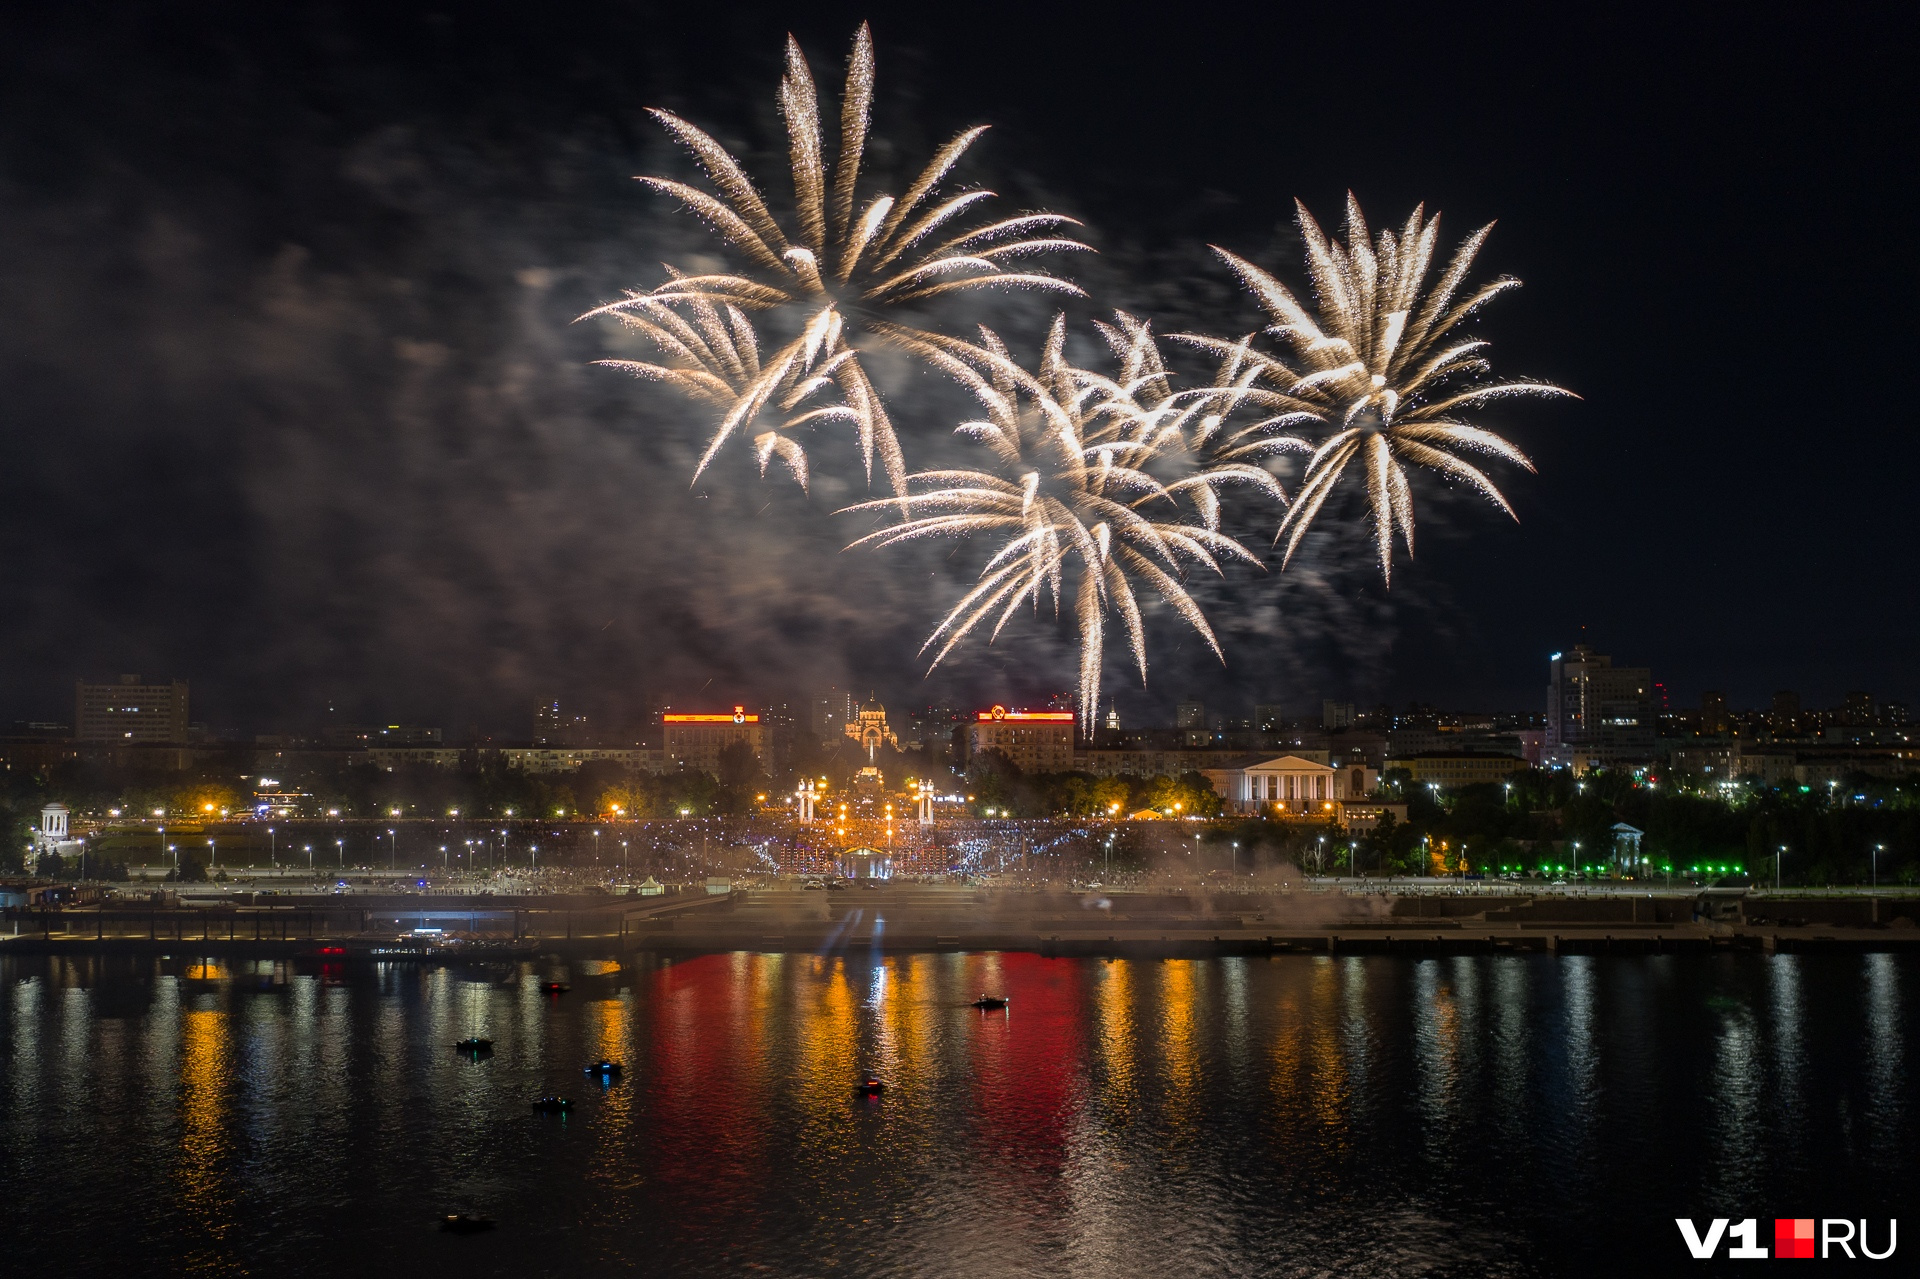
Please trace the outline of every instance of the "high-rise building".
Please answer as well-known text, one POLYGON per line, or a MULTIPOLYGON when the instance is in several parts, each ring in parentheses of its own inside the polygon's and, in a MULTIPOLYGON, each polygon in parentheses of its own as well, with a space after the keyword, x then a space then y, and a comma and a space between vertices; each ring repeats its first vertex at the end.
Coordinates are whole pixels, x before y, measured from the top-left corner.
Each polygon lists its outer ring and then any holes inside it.
POLYGON ((1331 730, 1351 727, 1355 721, 1355 705, 1351 702, 1338 702, 1330 700, 1323 700, 1323 728, 1331 730))
POLYGON ((1176 729, 1206 729, 1206 709, 1203 702, 1196 700, 1187 700, 1179 703, 1176 708, 1175 725, 1176 729))
POLYGON ((1254 718, 1253 725, 1256 731, 1263 733, 1276 733, 1282 731, 1285 721, 1284 708, 1278 704, 1256 704, 1254 708, 1254 718))
POLYGON ((178 680, 163 684, 143 683, 138 674, 125 674, 113 683, 76 682, 74 740, 82 742, 117 742, 141 744, 173 744, 188 740, 188 684, 178 680))
POLYGON ((1729 730, 1730 720, 1724 694, 1718 691, 1706 691, 1701 694, 1699 731, 1704 735, 1724 734, 1729 730))
POLYGON ((1073 769, 1075 714, 1070 711, 1019 712, 997 705, 990 710, 977 712, 975 724, 968 726, 968 762, 988 751, 998 751, 1023 773, 1044 773, 1065 772, 1073 769))
POLYGON ((537 706, 534 713, 532 740, 534 745, 572 747, 590 745, 590 734, 587 716, 564 712, 558 699, 537 706))
POLYGON ((830 741, 841 737, 848 725, 856 722, 858 705, 851 691, 833 687, 807 698, 806 726, 815 738, 822 741, 830 741))
POLYGON ((1842 711, 1843 722, 1850 725, 1865 726, 1874 724, 1878 718, 1878 712, 1872 693, 1864 691, 1849 691, 1845 696, 1842 711))
POLYGON ((750 747, 755 757, 764 762, 768 760, 767 730, 760 716, 736 705, 730 713, 691 713, 664 711, 661 717, 665 750, 668 762, 685 768, 717 773, 721 751, 730 746, 743 743, 750 747))
POLYGON ((1548 763, 1581 768, 1591 765, 1610 766, 1650 759, 1654 751, 1655 721, 1651 700, 1651 682, 1648 668, 1615 667, 1610 656, 1598 654, 1584 644, 1551 656, 1544 752, 1548 763))

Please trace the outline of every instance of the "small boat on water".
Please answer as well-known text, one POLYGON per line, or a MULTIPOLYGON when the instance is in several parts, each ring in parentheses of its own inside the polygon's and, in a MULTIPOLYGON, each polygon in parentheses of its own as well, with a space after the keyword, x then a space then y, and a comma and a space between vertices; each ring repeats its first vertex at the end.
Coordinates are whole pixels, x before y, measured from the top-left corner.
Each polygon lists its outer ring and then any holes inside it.
POLYGON ((1009 1001, 1008 997, 996 997, 983 993, 978 999, 972 1002, 971 1007, 982 1010, 1000 1010, 1008 1007, 1009 1001))
POLYGON ((622 1072, 622 1067, 620 1063, 606 1060, 588 1064, 583 1070, 584 1074, 604 1079, 619 1076, 622 1072))
POLYGON ((495 1222, 489 1217, 472 1214, 448 1214, 442 1219, 440 1228, 443 1232, 464 1235, 477 1234, 493 1229, 495 1222))
POLYGON ((882 1082, 875 1078, 869 1077, 854 1086, 853 1092, 857 1095, 868 1097, 878 1097, 883 1093, 885 1086, 882 1082))
POLYGON ((570 1099, 554 1096, 548 1096, 537 1099, 532 1103, 532 1107, 535 1112, 546 1114, 565 1114, 573 1108, 573 1104, 570 1099))
POLYGON ((455 1043, 454 1047, 462 1053, 475 1054, 491 1053, 493 1047, 493 1040, 480 1037, 471 1037, 455 1043))
POLYGON ((567 993, 571 989, 569 984, 561 981, 550 981, 541 983, 540 987, 541 993, 556 995, 567 993))

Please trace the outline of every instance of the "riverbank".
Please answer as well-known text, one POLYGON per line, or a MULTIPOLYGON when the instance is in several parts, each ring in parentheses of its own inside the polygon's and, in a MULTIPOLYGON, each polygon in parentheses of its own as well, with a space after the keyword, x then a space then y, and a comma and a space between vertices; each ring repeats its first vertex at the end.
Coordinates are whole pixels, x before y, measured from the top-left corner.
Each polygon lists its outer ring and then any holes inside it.
POLYGON ((1816 897, 1753 895, 1715 900, 1707 911, 1695 894, 1624 893, 1590 896, 1481 892, 1453 895, 1332 892, 1058 892, 899 883, 830 890, 787 886, 663 899, 382 894, 271 898, 271 904, 118 905, 10 911, 0 921, 0 952, 162 954, 187 949, 195 953, 404 962, 479 962, 538 954, 591 955, 643 950, 676 953, 751 951, 800 953, 998 951, 1081 956, 1182 956, 1284 954, 1647 953, 1920 951, 1920 901, 1900 895, 1816 897))

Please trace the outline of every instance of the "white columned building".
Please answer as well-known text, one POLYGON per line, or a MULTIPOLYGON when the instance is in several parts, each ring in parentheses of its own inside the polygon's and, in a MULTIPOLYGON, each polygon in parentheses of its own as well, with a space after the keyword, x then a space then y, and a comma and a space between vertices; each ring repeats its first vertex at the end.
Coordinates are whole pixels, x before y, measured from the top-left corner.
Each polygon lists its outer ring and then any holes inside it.
POLYGON ((1369 794, 1378 782, 1375 770, 1355 767, 1339 768, 1295 755, 1271 756, 1251 755, 1228 762, 1225 766, 1202 770, 1230 811, 1249 813, 1267 812, 1287 817, 1334 817, 1337 804, 1369 794))

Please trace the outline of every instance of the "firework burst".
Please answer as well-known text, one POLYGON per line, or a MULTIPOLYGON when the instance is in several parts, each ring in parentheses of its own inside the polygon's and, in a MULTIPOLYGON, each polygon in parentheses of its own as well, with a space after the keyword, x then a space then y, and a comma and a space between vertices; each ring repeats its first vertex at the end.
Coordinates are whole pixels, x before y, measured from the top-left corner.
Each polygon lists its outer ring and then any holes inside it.
MULTIPOLYGON (((1011 271, 1009 264, 1035 254, 1088 247, 1056 233, 1073 219, 1041 212, 980 223, 978 209, 993 193, 976 189, 942 195, 941 185, 985 127, 966 129, 941 148, 901 195, 861 195, 861 170, 869 135, 875 64, 869 28, 863 24, 855 37, 841 104, 838 152, 830 167, 825 157, 820 101, 806 58, 790 36, 779 99, 789 138, 794 204, 783 225, 735 157, 701 129, 666 111, 651 112, 703 168, 718 194, 660 177, 638 180, 676 198, 706 223, 744 263, 738 272, 682 275, 588 313, 614 315, 652 340, 668 357, 666 362, 608 361, 604 363, 677 386, 719 410, 719 420, 695 471, 696 479, 729 440, 765 427, 752 437, 762 471, 776 455, 804 485, 808 466, 797 432, 829 419, 853 426, 869 481, 876 454, 896 493, 907 492, 906 463, 892 422, 863 365, 856 337, 879 335, 878 318, 902 307, 965 291, 1017 287, 1079 294, 1075 285, 1043 271, 1011 271), (787 340, 769 342, 755 325, 776 315, 787 316, 787 340)), ((934 334, 892 323, 887 332, 925 340, 934 334)))
MULTIPOLYGON (((1217 639, 1181 580, 1193 566, 1219 573, 1222 560, 1258 561, 1212 521, 1182 519, 1179 499, 1189 496, 1218 516, 1216 485, 1254 483, 1283 498, 1271 474, 1248 465, 1249 473, 1196 474, 1168 485, 1152 471, 1188 440, 1187 431, 1219 397, 1178 397, 1144 328, 1123 320, 1105 330, 1121 357, 1121 377, 1109 377, 1073 366, 1065 359, 1065 320, 1056 318, 1034 374, 1016 365, 997 336, 985 329, 978 343, 933 336, 895 335, 899 341, 964 384, 984 407, 986 419, 963 423, 957 430, 992 454, 992 469, 927 471, 911 475, 902 498, 858 504, 848 511, 896 511, 901 520, 852 544, 885 546, 932 537, 994 536, 1003 540, 974 585, 935 628, 921 652, 932 651, 930 671, 973 631, 986 625, 994 638, 1022 608, 1050 604, 1056 615, 1069 597, 1080 638, 1079 706, 1083 727, 1091 731, 1099 694, 1109 613, 1116 617, 1144 681, 1147 656, 1139 593, 1156 593, 1220 655, 1217 639)), ((1221 468, 1246 465, 1221 459, 1221 468)))
POLYGON ((1399 233, 1384 229, 1372 244, 1361 209, 1349 195, 1346 244, 1328 239, 1303 205, 1297 211, 1319 307, 1311 313, 1274 277, 1227 251, 1217 249, 1276 321, 1267 332, 1290 347, 1291 362, 1257 353, 1247 344, 1185 334, 1182 340, 1258 371, 1249 387, 1264 386, 1259 403, 1274 411, 1273 423, 1325 432, 1311 453, 1295 499, 1275 538, 1286 537, 1283 565, 1292 555, 1349 463, 1364 469, 1381 572, 1390 583, 1394 531, 1413 552, 1414 514, 1406 466, 1424 467, 1472 488, 1511 516, 1514 512, 1487 474, 1458 455, 1461 451, 1487 455, 1533 469, 1522 451, 1492 431, 1459 419, 1461 414, 1496 399, 1523 395, 1570 396, 1561 388, 1533 381, 1470 384, 1489 370, 1483 340, 1456 340, 1454 331, 1490 299, 1520 283, 1508 276, 1496 279, 1455 300, 1491 224, 1467 236, 1438 280, 1427 287, 1440 224, 1417 207, 1399 233))

